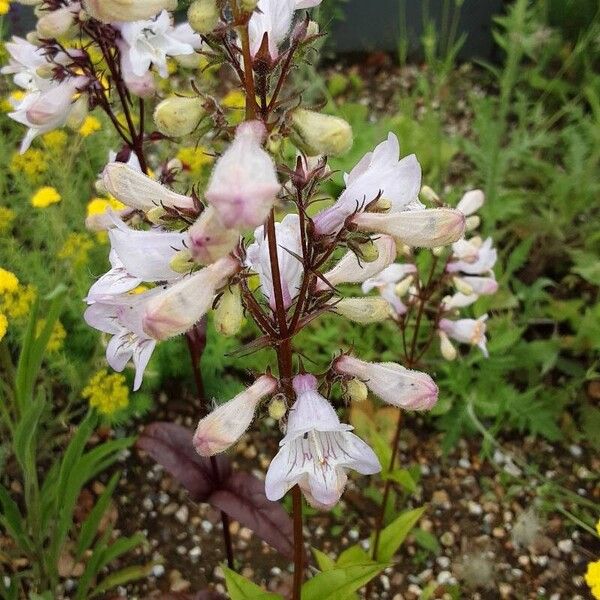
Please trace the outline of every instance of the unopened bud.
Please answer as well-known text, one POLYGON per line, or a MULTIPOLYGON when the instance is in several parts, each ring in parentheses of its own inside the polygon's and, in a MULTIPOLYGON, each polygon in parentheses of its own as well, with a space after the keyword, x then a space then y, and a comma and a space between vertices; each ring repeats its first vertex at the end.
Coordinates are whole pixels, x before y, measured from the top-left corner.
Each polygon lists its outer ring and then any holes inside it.
POLYGON ((442 355, 445 360, 451 361, 455 360, 457 356, 457 351, 456 349, 445 332, 439 330, 440 342, 440 350, 442 355))
POLYGON ((432 254, 436 257, 438 257, 442 255, 444 251, 444 246, 437 246, 439 247, 434 247, 432 250, 432 254))
POLYGON ((360 403, 366 401, 368 397, 368 389, 365 383, 357 378, 355 378, 345 383, 345 390, 346 394, 351 402, 360 403))
POLYGON ((396 244, 396 249, 398 258, 399 257, 406 257, 411 256, 412 252, 411 247, 399 240, 395 240, 396 244))
POLYGON ((353 136, 351 126, 343 119, 337 117, 303 109, 296 109, 292 115, 292 142, 310 156, 315 156, 320 154, 334 156, 343 154, 351 148, 353 143, 353 136))
POLYGON ((40 45, 40 40, 37 31, 31 31, 26 34, 25 39, 31 44, 38 46, 40 45))
POLYGON ((477 248, 479 248, 482 246, 483 242, 482 238, 480 236, 476 236, 468 240, 470 244, 471 244, 477 248))
POLYGON ((243 325, 244 321, 243 307, 241 297, 240 287, 237 284, 224 290, 222 295, 214 312, 214 324, 217 331, 227 337, 235 335, 240 331, 243 325))
POLYGON ((162 219, 166 213, 166 210, 161 206, 157 206, 150 209, 146 214, 147 219, 152 223, 156 225, 160 224, 162 219))
POLYGON ((481 222, 481 218, 477 215, 473 215, 466 218, 466 231, 470 231, 474 230, 478 228, 481 222))
POLYGON ((421 194, 423 198, 431 203, 439 203, 440 199, 436 192, 429 186, 426 185, 421 188, 421 194))
POLYGON ((191 252, 186 249, 177 252, 170 261, 170 265, 171 269, 177 273, 185 274, 191 272, 195 265, 194 261, 192 259, 191 252))
POLYGON ((253 12, 258 4, 258 0, 240 0, 240 8, 245 12, 253 12))
POLYGON ((310 20, 307 27, 306 37, 308 38, 313 37, 319 34, 320 30, 320 28, 318 22, 310 20))
POLYGON ((379 250, 376 244, 372 241, 369 241, 359 245, 357 249, 357 254, 361 260, 368 263, 373 262, 377 260, 379 256, 379 250))
POLYGON ((201 101, 197 98, 172 96, 159 103, 154 112, 154 121, 159 131, 167 136, 174 137, 180 137, 191 134, 198 126, 204 114, 204 112, 201 101))
POLYGON ((390 318, 390 305, 383 297, 364 297, 362 298, 347 298, 337 301, 332 309, 337 313, 356 323, 365 324, 380 322, 390 318))
POLYGON ((53 66, 49 63, 37 67, 35 71, 37 76, 44 79, 48 79, 52 77, 53 73, 53 66))
POLYGON ((281 394, 277 394, 271 401, 268 408, 268 412, 270 417, 275 420, 278 421, 284 417, 287 411, 287 405, 284 398, 281 394))
POLYGON ((73 25, 75 20, 75 14, 71 7, 65 7, 49 12, 44 12, 37 22, 36 29, 40 38, 58 38, 65 35, 73 25))
POLYGON ((129 22, 149 19, 164 10, 175 10, 177 7, 177 0, 83 0, 83 7, 92 17, 103 22, 108 23, 123 21, 129 22))
POLYGON ((190 26, 197 32, 201 34, 207 34, 213 31, 219 23, 220 15, 216 0, 194 0, 189 7, 187 15, 190 26))
POLYGON ((453 283, 456 289, 460 292, 465 295, 471 295, 473 292, 473 287, 459 277, 453 277, 453 283))
POLYGON ((376 202, 369 207, 369 212, 388 212, 392 207, 392 202, 385 198, 379 198, 376 202))
POLYGON ((410 275, 405 278, 398 283, 395 288, 396 296, 400 297, 404 296, 408 291, 414 280, 414 276, 410 275))

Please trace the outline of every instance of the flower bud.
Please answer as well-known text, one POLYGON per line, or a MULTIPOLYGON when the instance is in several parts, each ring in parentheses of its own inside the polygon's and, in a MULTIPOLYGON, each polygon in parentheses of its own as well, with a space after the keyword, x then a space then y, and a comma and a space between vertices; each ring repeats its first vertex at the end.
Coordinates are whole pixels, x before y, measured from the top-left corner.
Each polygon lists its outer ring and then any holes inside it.
POLYGON ((444 246, 439 246, 432 248, 432 253, 435 257, 439 257, 443 254, 444 250, 444 246))
POLYGON ((368 398, 368 389, 364 382, 357 378, 353 378, 344 384, 346 394, 348 398, 351 402, 360 403, 366 401, 368 398))
POLYGON ((83 0, 83 6, 90 16, 102 22, 109 23, 120 21, 136 21, 149 19, 164 10, 175 10, 177 7, 177 0, 83 0))
POLYGON ((162 219, 168 212, 161 206, 156 206, 147 211, 146 218, 152 223, 156 225, 161 224, 162 219))
POLYGON ((463 294, 468 295, 473 294, 473 287, 460 278, 458 277, 453 277, 452 281, 456 289, 463 294))
POLYGON ((456 349, 445 332, 439 330, 440 344, 440 351, 442 355, 445 360, 452 361, 456 359, 457 355, 457 351, 456 349))
POLYGON ((188 249, 184 249, 177 252, 173 257, 170 262, 170 267, 174 272, 183 274, 190 273, 193 269, 195 265, 192 259, 191 253, 188 249))
POLYGON ((204 114, 202 104, 199 98, 184 97, 172 96, 159 103, 154 112, 154 121, 159 131, 165 135, 171 137, 182 137, 191 134, 198 126, 204 114))
POLYGON ((201 34, 207 34, 213 31, 219 23, 220 15, 216 0, 194 0, 189 7, 187 15, 189 23, 193 30, 201 34))
POLYGON ((185 277, 152 298, 146 306, 142 319, 143 330, 149 336, 156 340, 164 340, 186 332, 211 308, 217 290, 225 285, 230 277, 238 270, 239 264, 234 258, 226 257, 190 276, 185 277))
POLYGON ((373 262, 377 260, 379 256, 379 252, 378 248, 374 242, 371 240, 359 245, 356 253, 360 256, 361 260, 367 263, 373 262))
POLYGON ((334 369, 341 374, 359 378, 365 383, 368 389, 386 403, 402 408, 414 410, 428 410, 436 403, 438 396, 438 388, 430 376, 425 373, 409 370, 396 363, 372 363, 363 361, 347 355, 343 355, 334 362, 334 369))
POLYGON ((461 238, 465 229, 465 217, 461 212, 453 209, 440 208, 436 209, 412 210, 389 214, 379 214, 367 212, 358 214, 351 220, 362 231, 388 234, 413 247, 424 247, 428 248, 447 245, 461 238))
POLYGON ((336 313, 356 323, 365 324, 380 322, 390 318, 390 310, 389 303, 383 297, 366 297, 362 298, 347 298, 339 300, 332 307, 336 313))
POLYGON ((192 254, 193 259, 198 263, 206 265, 210 264, 232 252, 240 241, 240 233, 235 229, 228 229, 223 226, 214 207, 208 206, 188 231, 189 241, 188 246, 192 254))
POLYGON ((292 115, 292 142, 310 156, 322 155, 337 156, 343 154, 351 148, 353 143, 353 136, 351 126, 343 119, 337 117, 303 109, 296 109, 292 115))
POLYGON ((431 203, 439 203, 440 199, 436 192, 430 187, 426 185, 424 185, 421 190, 421 195, 423 198, 431 203))
POLYGON ((70 6, 57 9, 50 12, 44 12, 38 20, 36 27, 37 32, 40 38, 58 38, 65 35, 74 24, 79 5, 77 4, 70 6))
POLYGON ((242 328, 244 321, 244 314, 239 284, 226 288, 220 298, 217 306, 214 312, 214 321, 215 329, 224 336, 229 337, 237 334, 242 328))
POLYGON ((256 9, 258 2, 258 0, 240 0, 240 8, 245 12, 252 12, 256 9))
POLYGON ((282 394, 277 394, 271 401, 268 408, 269 416, 274 420, 278 421, 284 417, 287 411, 287 404, 285 398, 282 394))
MULTIPOLYGON (((332 287, 344 283, 361 283, 380 272, 394 261, 396 257, 396 245, 394 239, 388 236, 382 235, 373 241, 378 250, 378 257, 375 261, 368 263, 363 263, 359 260, 354 252, 350 251, 329 271, 323 275, 325 279, 332 287)), ((319 279, 316 286, 316 291, 330 290, 330 286, 321 279, 319 279)))
POLYGON ((485 357, 488 357, 486 331, 486 321, 488 317, 487 314, 477 319, 460 319, 456 321, 452 321, 447 319, 441 319, 439 323, 439 329, 453 339, 461 343, 469 344, 480 348, 485 357))
POLYGON ((414 275, 410 275, 402 280, 395 286, 395 292, 398 297, 402 297, 407 293, 411 286, 414 280, 414 275))
POLYGON ((477 215, 473 215, 466 218, 466 231, 472 231, 478 228, 481 223, 481 218, 477 215))
POLYGON ((456 208, 466 216, 470 216, 481 208, 485 201, 485 196, 482 190, 477 189, 466 192, 459 202, 456 208))
POLYGON ((218 407, 207 416, 200 420, 193 438, 193 445, 200 456, 212 456, 224 451, 240 439, 251 424, 258 403, 266 396, 274 392, 277 386, 277 382, 271 375, 262 375, 252 385, 232 399, 218 407))
POLYGON ((382 197, 378 199, 375 203, 369 206, 369 211, 372 212, 383 213, 387 213, 392 207, 392 202, 388 199, 382 197))

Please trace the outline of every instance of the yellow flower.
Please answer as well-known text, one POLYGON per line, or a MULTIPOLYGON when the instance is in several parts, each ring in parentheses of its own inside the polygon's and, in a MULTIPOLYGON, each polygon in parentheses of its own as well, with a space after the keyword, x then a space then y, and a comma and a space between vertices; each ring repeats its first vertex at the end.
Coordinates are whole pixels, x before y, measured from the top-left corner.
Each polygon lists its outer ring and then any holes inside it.
POLYGON ((87 206, 87 217, 103 214, 107 210, 111 208, 116 211, 123 210, 126 206, 115 198, 111 196, 107 198, 95 197, 90 200, 87 206))
POLYGON ((11 172, 15 175, 25 174, 31 182, 37 182, 43 174, 48 170, 48 163, 44 153, 38 149, 31 148, 23 154, 13 153, 9 167, 11 172))
POLYGON ((6 316, 4 314, 0 313, 0 342, 5 337, 8 327, 8 320, 6 316))
POLYGON ((21 319, 29 314, 31 305, 35 299, 36 295, 36 288, 31 285, 22 286, 20 284, 17 289, 3 294, 0 299, 0 310, 12 319, 21 319))
POLYGON ((42 139, 46 147, 50 150, 54 150, 58 151, 63 150, 66 146, 68 142, 68 136, 66 132, 62 130, 57 129, 49 132, 43 135, 42 139))
POLYGON ((34 195, 31 199, 31 203, 34 207, 39 208, 45 208, 53 204, 60 202, 62 198, 55 188, 46 186, 39 189, 34 195))
POLYGON ((89 401, 90 406, 97 408, 100 413, 109 416, 127 407, 129 400, 129 391, 126 383, 126 379, 123 375, 115 373, 109 375, 107 369, 102 369, 95 374, 89 381, 87 385, 82 392, 82 397, 89 401))
POLYGON ((88 262, 89 252, 94 245, 92 240, 86 233, 71 233, 58 253, 58 258, 64 260, 70 261, 76 268, 84 266, 88 262))
POLYGON ((87 116, 78 131, 82 137, 88 137, 101 129, 101 124, 100 120, 93 116, 87 116))
POLYGON ((16 292, 19 286, 19 281, 15 274, 0 267, 0 294, 3 294, 16 292))
POLYGON ((14 211, 8 207, 4 207, 0 206, 0 233, 4 233, 9 232, 11 228, 16 216, 14 211))
POLYGON ((134 295, 138 295, 142 294, 150 289, 148 286, 141 284, 128 293, 134 295))
POLYGON ((184 147, 179 150, 177 157, 183 164, 186 169, 190 171, 194 175, 198 175, 203 170, 204 166, 212 164, 214 161, 214 157, 209 154, 209 149, 202 147, 184 147))
POLYGON ((600 600, 600 560, 596 561, 588 564, 587 569, 585 576, 585 580, 590 589, 592 594, 596 599, 600 600))
POLYGON ((10 1, 8 0, 0 0, 0 15, 4 15, 8 13, 10 9, 10 1))
POLYGON ((226 94, 226 96, 221 100, 221 105, 226 108, 237 110, 244 110, 245 108, 246 96, 242 91, 238 90, 232 90, 226 94))
MULTIPOLYGON (((46 348, 49 353, 54 353, 59 352, 62 348, 67 335, 66 331, 61 322, 57 320, 53 328, 46 348)), ((36 339, 40 335, 46 323, 44 319, 40 319, 37 324, 36 329, 36 339)))

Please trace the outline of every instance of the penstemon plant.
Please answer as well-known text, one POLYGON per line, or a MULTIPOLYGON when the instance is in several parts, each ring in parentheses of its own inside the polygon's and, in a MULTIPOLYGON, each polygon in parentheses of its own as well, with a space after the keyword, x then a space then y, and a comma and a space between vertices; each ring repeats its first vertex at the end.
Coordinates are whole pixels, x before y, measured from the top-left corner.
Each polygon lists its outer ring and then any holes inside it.
MULTIPOLYGON (((307 373, 294 344, 295 336, 325 313, 336 313, 358 323, 384 320, 389 314, 388 278, 393 286, 393 268, 411 274, 410 267, 394 264, 400 248, 436 248, 461 241, 467 220, 463 211, 436 204, 428 209, 419 199, 422 169, 414 155, 401 158, 399 142, 393 134, 360 160, 345 178, 345 190, 331 203, 323 189, 330 176, 326 157, 345 153, 352 145, 352 130, 346 121, 302 106, 297 91, 290 86, 290 74, 320 35, 307 13, 296 13, 320 4, 320 0, 195 0, 189 7, 187 24, 173 25, 174 0, 46 0, 40 3, 37 34, 8 46, 12 61, 6 69, 27 92, 10 116, 28 126, 22 149, 41 133, 64 124, 88 108, 103 108, 124 142, 123 150, 103 169, 100 186, 125 206, 94 217, 87 225, 109 232, 111 269, 91 286, 87 299, 86 322, 111 338, 106 347, 107 362, 119 372, 132 360, 135 370, 134 390, 140 389, 145 369, 158 342, 185 334, 195 369, 199 396, 204 396, 198 365, 205 342, 205 318, 212 309, 220 333, 237 334, 247 314, 259 333, 247 349, 271 348, 275 359, 269 372, 257 374, 252 385, 202 418, 192 439, 169 425, 149 426, 139 445, 176 473, 197 500, 210 502, 221 509, 229 567, 235 567, 227 519, 238 514, 217 490, 260 497, 255 482, 233 472, 221 455, 250 428, 257 409, 266 398, 284 436, 267 472, 259 508, 285 520, 272 504, 290 493, 292 500, 291 540, 281 540, 271 533, 264 538, 279 549, 288 545, 294 561, 293 599, 300 598, 306 567, 302 514, 303 496, 312 507, 328 511, 340 500, 350 468, 366 476, 382 470, 374 451, 344 424, 328 398, 333 383, 356 388, 363 385, 384 402, 406 410, 427 410, 435 404, 439 391, 429 374, 412 370, 418 361, 415 343, 402 364, 365 362, 350 353, 332 357, 326 373, 307 373), (189 58, 198 53, 232 71, 245 95, 245 121, 234 128, 229 126, 217 101, 201 92, 195 84, 186 96, 173 95, 160 101, 153 114, 158 132, 147 133, 144 100, 156 95, 155 76, 166 77, 166 57, 189 58), (148 146, 186 136, 200 137, 209 132, 219 153, 208 184, 185 194, 175 190, 178 172, 173 163, 160 170, 160 181, 150 176, 148 146), (383 297, 344 297, 341 284, 363 284, 383 289, 383 297), (286 160, 278 148, 296 147, 296 160, 286 160), (190 483, 193 469, 201 472, 203 485, 190 483), (56 38, 68 35, 78 41, 69 45, 56 38)), ((444 348, 449 349, 448 337, 470 339, 483 329, 442 318, 435 320, 444 348)), ((429 288, 415 280, 417 302, 418 320, 425 311, 429 288)), ((472 259, 466 247, 454 250, 468 262, 472 259)), ((392 304, 397 316, 403 311, 398 297, 392 304)), ((476 284, 463 279, 462 293, 476 284)))

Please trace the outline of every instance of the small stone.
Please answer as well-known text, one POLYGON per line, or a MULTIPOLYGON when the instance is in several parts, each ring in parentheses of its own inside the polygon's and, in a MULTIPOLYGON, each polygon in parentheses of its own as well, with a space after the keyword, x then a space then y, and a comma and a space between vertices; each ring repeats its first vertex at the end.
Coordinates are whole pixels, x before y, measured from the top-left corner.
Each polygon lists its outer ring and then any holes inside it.
POLYGON ((565 540, 560 540, 557 545, 560 551, 564 553, 568 554, 572 553, 573 549, 573 541, 570 539, 563 539, 565 540))
POLYGON ((200 546, 196 546, 192 548, 191 548, 189 552, 189 556, 192 560, 196 560, 201 556, 202 552, 200 546))
POLYGON ((468 504, 468 510, 470 514, 479 516, 483 513, 483 509, 481 505, 473 501, 469 501, 468 504))
POLYGON ((355 529, 351 529, 350 531, 349 529, 348 536, 349 538, 355 541, 359 538, 359 531, 355 529))
POLYGON ((390 580, 388 576, 386 575, 381 575, 380 580, 381 584, 385 591, 389 591, 390 587, 390 580))
POLYGON ((169 574, 170 587, 170 591, 177 593, 183 592, 187 590, 191 587, 191 583, 183 578, 179 570, 172 570, 169 574))
POLYGON ((500 593, 501 598, 506 599, 510 598, 510 597, 513 592, 513 587, 510 585, 506 583, 500 583, 498 588, 500 593))
POLYGON ((188 520, 189 516, 189 510, 187 506, 186 505, 182 505, 175 513, 175 519, 182 524, 186 524, 188 520))
POLYGON ((270 571, 271 575, 275 577, 279 577, 281 575, 282 571, 279 567, 272 567, 270 571))
POLYGON ((569 446, 569 450, 572 456, 578 458, 582 456, 583 452, 581 447, 577 445, 574 444, 569 446))
POLYGON ((152 575, 157 578, 161 577, 165 574, 165 569, 164 565, 160 564, 156 564, 152 569, 152 575))
POLYGON ((492 531, 492 535, 496 538, 501 539, 505 537, 506 533, 506 531, 501 527, 495 527, 492 531))
POLYGON ((166 505, 162 512, 163 515, 168 516, 176 513, 178 509, 178 507, 176 503, 168 503, 170 504, 166 505))
POLYGON ((444 532, 440 537, 440 541, 444 546, 449 547, 454 545, 455 541, 455 537, 453 533, 451 532, 444 532))
POLYGON ((64 583, 64 585, 65 591, 69 592, 73 590, 75 587, 75 581, 72 579, 66 579, 64 583))
POLYGON ((152 501, 149 497, 145 497, 142 503, 143 508, 148 512, 152 511, 154 509, 154 505, 152 501))
POLYGON ((450 509, 450 503, 448 493, 444 490, 437 490, 432 493, 431 501, 434 506, 446 509, 450 509))
POLYGON ((453 577, 450 571, 444 570, 439 573, 436 580, 439 585, 450 584, 453 578, 453 577))
POLYGON ((450 558, 446 556, 439 556, 436 560, 437 564, 443 569, 448 569, 449 565, 450 566, 451 562, 450 558))
POLYGON ((187 553, 187 550, 185 546, 181 545, 178 545, 176 549, 177 553, 183 556, 184 555, 187 553))
POLYGON ((431 580, 433 575, 433 573, 432 569, 427 569, 418 574, 417 578, 420 584, 421 583, 425 583, 431 580))
POLYGON ((458 462, 458 464, 461 468, 466 469, 472 468, 471 467, 471 463, 468 459, 463 457, 458 462))
POLYGON ((245 527, 241 528, 239 532, 239 536, 242 540, 246 541, 250 540, 252 536, 252 532, 253 531, 248 528, 245 527))
POLYGON ((518 562, 521 566, 525 567, 529 565, 530 564, 530 560, 528 556, 526 555, 522 555, 518 557, 518 562))
POLYGON ((211 522, 207 520, 203 520, 201 523, 201 527, 204 532, 208 534, 212 531, 214 526, 211 522))

